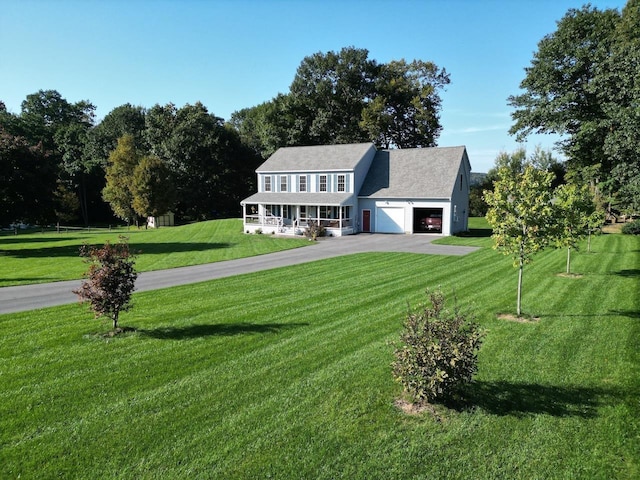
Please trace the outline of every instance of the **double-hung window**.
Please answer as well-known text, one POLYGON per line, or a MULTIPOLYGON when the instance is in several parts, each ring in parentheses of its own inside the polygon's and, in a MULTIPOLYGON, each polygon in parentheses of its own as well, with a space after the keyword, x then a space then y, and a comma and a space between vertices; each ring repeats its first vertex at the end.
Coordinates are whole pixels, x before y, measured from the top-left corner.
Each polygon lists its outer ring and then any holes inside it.
POLYGON ((264 191, 267 192, 271 192, 272 190, 271 180, 271 176, 265 176, 264 179, 264 191))
POLYGON ((320 175, 319 180, 319 191, 322 192, 327 192, 327 175, 320 175))
POLYGON ((299 192, 306 192, 307 190, 307 176, 305 175, 300 175, 299 178, 299 192))
POLYGON ((337 178, 337 191, 340 192, 344 192, 346 191, 345 184, 345 175, 338 175, 337 178))
POLYGON ((283 192, 287 192, 287 175, 284 175, 280 176, 280 191, 283 192))

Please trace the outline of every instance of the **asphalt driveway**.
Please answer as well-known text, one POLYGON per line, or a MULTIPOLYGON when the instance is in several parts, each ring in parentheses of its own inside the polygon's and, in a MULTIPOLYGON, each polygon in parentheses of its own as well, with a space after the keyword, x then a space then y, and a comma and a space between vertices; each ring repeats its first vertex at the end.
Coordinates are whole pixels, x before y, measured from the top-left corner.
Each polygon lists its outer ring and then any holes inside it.
MULTIPOLYGON (((136 283, 136 292, 145 291, 193 283, 287 266, 356 253, 375 252, 400 252, 441 255, 465 255, 477 249, 473 247, 434 245, 432 241, 441 237, 433 235, 360 234, 334 238, 325 238, 310 246, 258 256, 201 265, 140 273, 136 283)), ((71 292, 80 286, 80 280, 0 288, 0 313, 11 313, 77 302, 77 297, 71 292)))

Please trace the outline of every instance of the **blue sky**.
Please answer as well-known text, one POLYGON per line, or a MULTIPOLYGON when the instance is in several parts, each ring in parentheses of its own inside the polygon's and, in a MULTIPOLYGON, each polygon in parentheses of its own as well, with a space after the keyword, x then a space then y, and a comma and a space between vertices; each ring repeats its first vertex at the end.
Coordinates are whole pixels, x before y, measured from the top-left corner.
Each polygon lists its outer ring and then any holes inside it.
MULTIPOLYGON (((421 1, 339 0, 262 0, 123 0, 3 0, 0 15, 0 98, 11 112, 18 113, 25 96, 41 89, 55 89, 68 101, 90 100, 97 108, 98 119, 125 102, 146 107, 172 102, 178 106, 201 101, 212 113, 227 120, 237 110, 267 101, 279 93, 286 93, 303 57, 348 46, 369 49, 369 57, 383 63, 395 59, 432 61, 450 73, 451 83, 442 95, 440 146, 466 145, 474 172, 487 172, 499 151, 511 151, 519 146, 507 132, 512 123, 506 97, 515 94, 542 36, 554 32, 558 20, 571 8, 579 8, 587 1, 555 0, 425 0, 421 1)), ((557 138, 544 135, 530 137, 525 146, 531 151, 537 144, 550 149, 557 138)), ((601 9, 624 7, 624 0, 592 0, 591 4, 601 9)))

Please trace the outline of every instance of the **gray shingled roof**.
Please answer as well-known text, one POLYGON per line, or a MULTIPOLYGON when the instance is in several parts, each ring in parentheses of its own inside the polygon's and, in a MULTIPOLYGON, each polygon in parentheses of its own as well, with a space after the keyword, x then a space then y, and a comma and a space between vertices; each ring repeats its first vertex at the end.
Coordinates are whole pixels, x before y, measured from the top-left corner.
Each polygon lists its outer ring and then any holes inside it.
POLYGON ((359 193, 359 197, 380 198, 450 198, 456 183, 460 164, 465 156, 465 146, 457 147, 442 147, 407 149, 387 150, 377 152, 364 183, 359 193))
POLYGON ((256 172, 289 172, 314 171, 353 170, 369 149, 376 147, 371 143, 356 144, 329 145, 315 146, 284 147, 279 149, 256 170, 256 172))
POLYGON ((241 204, 263 203, 267 204, 310 205, 345 205, 348 200, 353 197, 353 193, 337 193, 321 192, 317 193, 307 192, 300 193, 292 192, 259 192, 243 200, 241 204))

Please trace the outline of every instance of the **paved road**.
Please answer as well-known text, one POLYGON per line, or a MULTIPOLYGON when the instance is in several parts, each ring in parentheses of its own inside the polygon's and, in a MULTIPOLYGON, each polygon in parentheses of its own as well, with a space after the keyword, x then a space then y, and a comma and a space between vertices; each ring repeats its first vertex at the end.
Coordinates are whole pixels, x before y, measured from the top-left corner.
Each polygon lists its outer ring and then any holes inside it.
MULTIPOLYGON (((360 234, 334 238, 322 239, 315 244, 307 247, 240 259, 201 265, 141 273, 136 282, 136 291, 145 291, 215 279, 287 266, 355 253, 374 252, 401 252, 444 255, 465 255, 477 249, 473 247, 435 245, 430 243, 439 236, 429 235, 360 234)), ((77 302, 77 297, 71 292, 81 285, 79 280, 42 284, 0 288, 0 313, 11 313, 77 302)))

